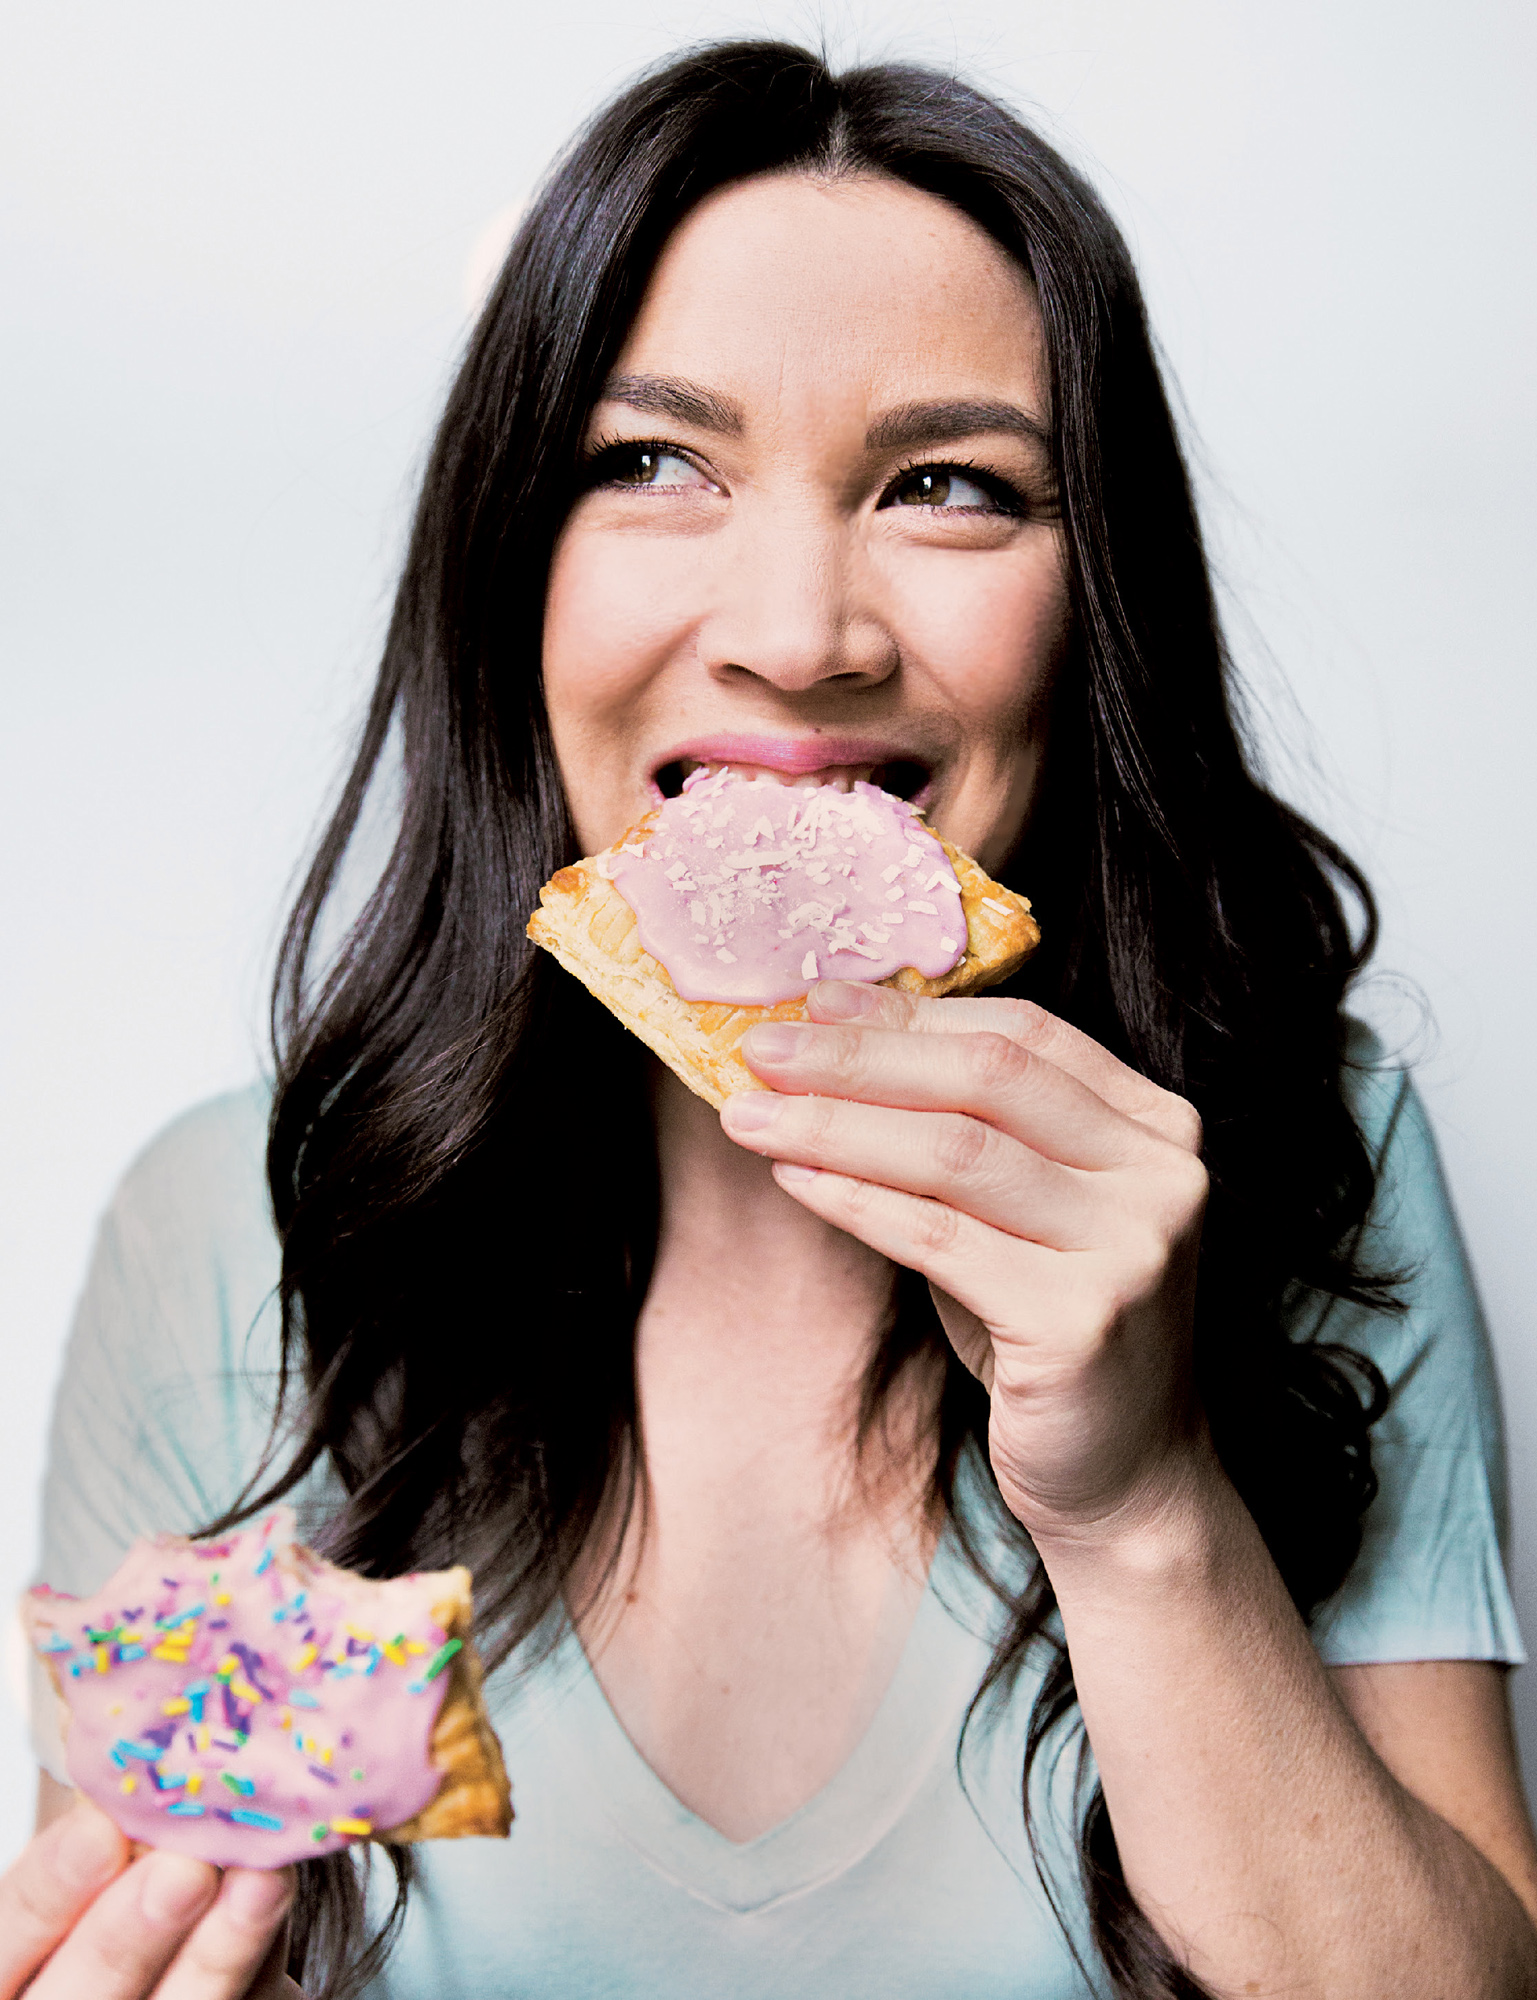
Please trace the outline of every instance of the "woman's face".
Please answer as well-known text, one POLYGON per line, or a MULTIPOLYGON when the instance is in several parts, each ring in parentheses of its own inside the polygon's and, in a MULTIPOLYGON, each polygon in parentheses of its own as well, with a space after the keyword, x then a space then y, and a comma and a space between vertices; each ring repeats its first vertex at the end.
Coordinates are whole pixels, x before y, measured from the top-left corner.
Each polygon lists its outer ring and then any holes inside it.
POLYGON ((589 483, 559 535, 546 603, 542 675, 554 742, 583 851, 603 848, 699 763, 842 781, 871 776, 924 805, 935 828, 994 868, 1005 860, 1022 830, 1040 770, 1049 689, 1068 621, 1062 543, 1046 439, 1050 421, 1040 319, 1028 280, 981 229, 937 198, 873 176, 836 182, 784 175, 741 183, 706 200, 671 238, 588 429, 589 483))

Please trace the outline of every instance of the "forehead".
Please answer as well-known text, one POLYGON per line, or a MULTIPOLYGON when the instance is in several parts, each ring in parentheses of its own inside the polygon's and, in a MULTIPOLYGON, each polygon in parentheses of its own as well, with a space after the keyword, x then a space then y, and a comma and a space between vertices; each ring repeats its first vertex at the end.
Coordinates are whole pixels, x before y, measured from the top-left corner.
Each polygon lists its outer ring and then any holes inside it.
POLYGON ((1033 289, 1023 271, 980 227, 946 202, 896 181, 869 175, 833 180, 786 174, 752 180, 713 194, 684 220, 664 249, 619 362, 620 370, 685 376, 729 395, 750 413, 765 403, 882 404, 909 398, 981 395, 1040 403, 1044 353, 1033 289))

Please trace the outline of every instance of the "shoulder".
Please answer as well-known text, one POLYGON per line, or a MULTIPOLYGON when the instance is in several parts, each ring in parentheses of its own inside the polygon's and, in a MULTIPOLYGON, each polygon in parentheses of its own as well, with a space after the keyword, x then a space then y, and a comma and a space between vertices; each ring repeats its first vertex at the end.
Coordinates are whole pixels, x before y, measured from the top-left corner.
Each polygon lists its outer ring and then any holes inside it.
POLYGON ((92 1383, 138 1384, 140 1401, 152 1398, 151 1385, 201 1380, 246 1362, 264 1370, 275 1362, 275 1297, 281 1262, 265 1179, 265 1138, 271 1088, 258 1083, 200 1104, 180 1116, 151 1141, 127 1169, 106 1210, 76 1315, 66 1372, 85 1394, 92 1383))
POLYGON ((1451 1362, 1450 1348, 1465 1349, 1480 1376, 1488 1376, 1487 1342, 1475 1287, 1429 1116, 1408 1069, 1388 1056, 1372 1030, 1353 1022, 1347 1042, 1343 1075, 1344 1094, 1371 1156, 1377 1184, 1360 1242, 1365 1262, 1375 1272, 1392 1280, 1403 1309, 1398 1315, 1362 1314, 1336 1308, 1333 1317, 1354 1319, 1356 1335, 1369 1334, 1390 1374, 1423 1362, 1435 1336, 1444 1362, 1451 1362))
POLYGON ((117 1261, 126 1280, 173 1290, 216 1266, 229 1277, 245 1277, 265 1291, 276 1279, 277 1247, 265 1174, 266 1131, 271 1099, 271 1085, 261 1081, 190 1108, 161 1131, 132 1162, 116 1189, 103 1219, 98 1257, 117 1261))
POLYGON ((208 1100, 180 1114, 144 1147, 124 1174, 113 1199, 112 1212, 121 1219, 142 1222, 180 1217, 190 1225, 209 1216, 228 1215, 232 1203, 266 1208, 265 1165, 266 1132, 271 1103, 271 1085, 264 1080, 208 1100))
POLYGON ((1346 1024, 1341 1073, 1342 1094, 1378 1166, 1408 1105, 1418 1101, 1408 1068, 1389 1054, 1377 1033, 1365 1022, 1349 1017, 1346 1024))
POLYGON ((1520 1659, 1523 1652, 1499 1559, 1506 1514, 1504 1456, 1498 1389, 1482 1311, 1426 1110, 1406 1068, 1390 1059, 1368 1029, 1354 1024, 1346 1047, 1344 1092, 1375 1164, 1378 1187, 1360 1240, 1363 1262, 1390 1282, 1400 1307, 1392 1313, 1336 1301, 1307 1316, 1298 1333, 1338 1344, 1372 1360, 1390 1392, 1387 1410, 1372 1430, 1372 1462, 1379 1489, 1365 1519, 1362 1552, 1338 1597, 1320 1611, 1314 1635, 1325 1658, 1336 1664, 1428 1658, 1520 1659))
POLYGON ((280 1253, 267 1199, 264 1162, 268 1089, 257 1085, 194 1107, 150 1142, 124 1175, 104 1215, 64 1358, 53 1411, 44 1507, 44 1573, 57 1588, 97 1588, 135 1533, 186 1531, 230 1504, 260 1460, 272 1421, 281 1333, 277 1299, 280 1253))

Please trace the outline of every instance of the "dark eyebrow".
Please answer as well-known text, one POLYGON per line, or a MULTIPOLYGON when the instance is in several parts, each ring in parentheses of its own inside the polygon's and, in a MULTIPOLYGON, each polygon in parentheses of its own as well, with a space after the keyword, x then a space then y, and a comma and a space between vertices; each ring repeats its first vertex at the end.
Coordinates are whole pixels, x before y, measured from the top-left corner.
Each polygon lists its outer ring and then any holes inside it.
POLYGON ((616 402, 643 413, 671 418, 720 435, 739 436, 744 428, 742 414, 735 404, 714 392, 680 378, 623 374, 611 376, 605 383, 599 401, 616 402))
POLYGON ((1009 403, 978 400, 915 403, 888 410, 872 424, 866 435, 866 449, 873 451, 907 450, 954 442, 983 433, 1004 431, 1046 448, 1050 443, 1049 429, 1023 409, 1009 403))

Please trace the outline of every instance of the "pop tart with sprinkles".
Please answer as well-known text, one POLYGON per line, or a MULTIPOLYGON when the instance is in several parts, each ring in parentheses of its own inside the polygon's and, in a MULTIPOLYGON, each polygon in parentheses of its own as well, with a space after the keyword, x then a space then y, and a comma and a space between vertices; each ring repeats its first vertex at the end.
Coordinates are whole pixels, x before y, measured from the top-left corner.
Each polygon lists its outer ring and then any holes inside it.
POLYGON ((164 1535, 136 1542, 103 1590, 81 1599, 37 1586, 22 1601, 32 1647, 45 1659, 63 1708, 69 1778, 137 1843, 225 1866, 276 1868, 370 1839, 395 1844, 429 1838, 508 1835, 513 1814, 500 1746, 485 1710, 471 1631, 471 1577, 464 1567, 373 1581, 331 1565, 294 1540, 293 1510, 283 1507, 213 1542, 164 1535))

